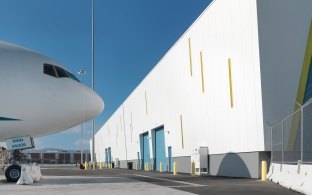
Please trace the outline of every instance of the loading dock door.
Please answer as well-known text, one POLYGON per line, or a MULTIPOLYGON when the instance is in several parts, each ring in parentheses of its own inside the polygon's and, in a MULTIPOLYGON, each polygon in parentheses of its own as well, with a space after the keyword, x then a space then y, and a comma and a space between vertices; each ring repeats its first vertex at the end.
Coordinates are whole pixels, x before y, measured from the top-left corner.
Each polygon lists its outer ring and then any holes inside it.
POLYGON ((171 146, 169 147, 168 148, 168 153, 169 167, 169 172, 173 172, 173 163, 172 154, 172 150, 171 146))
POLYGON ((108 163, 108 149, 106 147, 105 152, 105 163, 108 163))
POLYGON ((162 163, 162 169, 163 171, 167 171, 167 167, 165 151, 165 147, 164 132, 164 127, 155 130, 155 156, 156 170, 159 171, 160 169, 160 163, 162 163))
POLYGON ((143 152, 142 150, 143 158, 143 168, 145 164, 146 163, 150 163, 150 155, 149 144, 149 140, 148 133, 144 133, 143 136, 142 143, 143 141, 143 152))
POLYGON ((108 151, 108 163, 112 163, 111 149, 109 146, 108 151))

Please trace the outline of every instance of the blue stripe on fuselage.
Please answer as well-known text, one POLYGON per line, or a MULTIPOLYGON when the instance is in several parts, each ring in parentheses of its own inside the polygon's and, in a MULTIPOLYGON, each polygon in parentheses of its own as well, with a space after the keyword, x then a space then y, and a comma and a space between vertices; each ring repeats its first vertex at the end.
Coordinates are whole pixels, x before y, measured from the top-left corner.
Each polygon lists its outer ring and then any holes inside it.
POLYGON ((0 121, 20 121, 20 119, 16 119, 4 117, 0 117, 0 121))

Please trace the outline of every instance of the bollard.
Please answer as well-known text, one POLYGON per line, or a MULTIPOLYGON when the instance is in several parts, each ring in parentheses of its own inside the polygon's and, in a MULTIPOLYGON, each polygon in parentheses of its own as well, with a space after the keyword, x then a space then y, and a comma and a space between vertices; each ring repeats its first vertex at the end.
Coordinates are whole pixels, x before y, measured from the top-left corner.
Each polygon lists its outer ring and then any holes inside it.
POLYGON ((262 181, 266 181, 267 173, 267 162, 266 161, 262 161, 262 172, 261 179, 262 181))
MULTIPOLYGON (((297 168, 298 166, 297 170, 297 174, 300 174, 300 167, 302 163, 301 159, 300 161, 299 159, 297 162, 297 168)), ((281 165, 281 167, 282 167, 282 166, 281 165)))
POLYGON ((84 165, 85 166, 85 170, 88 170, 88 163, 86 161, 84 165))
POLYGON ((173 175, 177 175, 177 166, 175 161, 173 164, 173 175))
POLYGON ((192 167, 191 170, 191 175, 194 176, 195 176, 195 162, 193 160, 191 167, 192 167))
POLYGON ((162 172, 162 162, 160 162, 160 165, 159 172, 162 172))
POLYGON ((149 171, 149 163, 147 163, 147 170, 145 171, 149 171))
POLYGON ((102 170, 102 162, 100 162, 100 170, 102 170))

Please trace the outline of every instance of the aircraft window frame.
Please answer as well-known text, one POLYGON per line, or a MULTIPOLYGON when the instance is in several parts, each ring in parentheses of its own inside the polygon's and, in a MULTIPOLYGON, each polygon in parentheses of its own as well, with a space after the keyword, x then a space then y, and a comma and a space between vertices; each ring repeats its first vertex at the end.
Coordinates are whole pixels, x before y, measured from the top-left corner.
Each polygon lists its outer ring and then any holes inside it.
POLYGON ((57 78, 58 78, 58 76, 55 69, 53 65, 49 64, 44 64, 43 69, 43 73, 50 76, 57 78))

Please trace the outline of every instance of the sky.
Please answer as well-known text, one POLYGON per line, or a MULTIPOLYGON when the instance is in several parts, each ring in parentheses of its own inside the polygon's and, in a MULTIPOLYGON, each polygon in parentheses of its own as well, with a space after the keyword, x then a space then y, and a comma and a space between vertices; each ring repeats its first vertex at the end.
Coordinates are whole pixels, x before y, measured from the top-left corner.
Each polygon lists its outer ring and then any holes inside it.
MULTIPOLYGON (((96 118, 95 131, 99 129, 145 77, 211 2, 211 0, 95 0, 95 32, 94 40, 95 90, 104 100, 105 106, 103 113, 96 118)), ((70 71, 80 78, 77 72, 82 68, 86 70, 87 74, 84 78, 84 84, 91 86, 91 0, 0 0, 0 40, 10 42, 33 50, 49 57, 63 65, 70 71)), ((55 134, 34 139, 37 148, 80 149, 80 125, 68 130, 55 134)), ((83 149, 89 149, 89 144, 92 134, 92 125, 90 121, 83 124, 83 149)))

